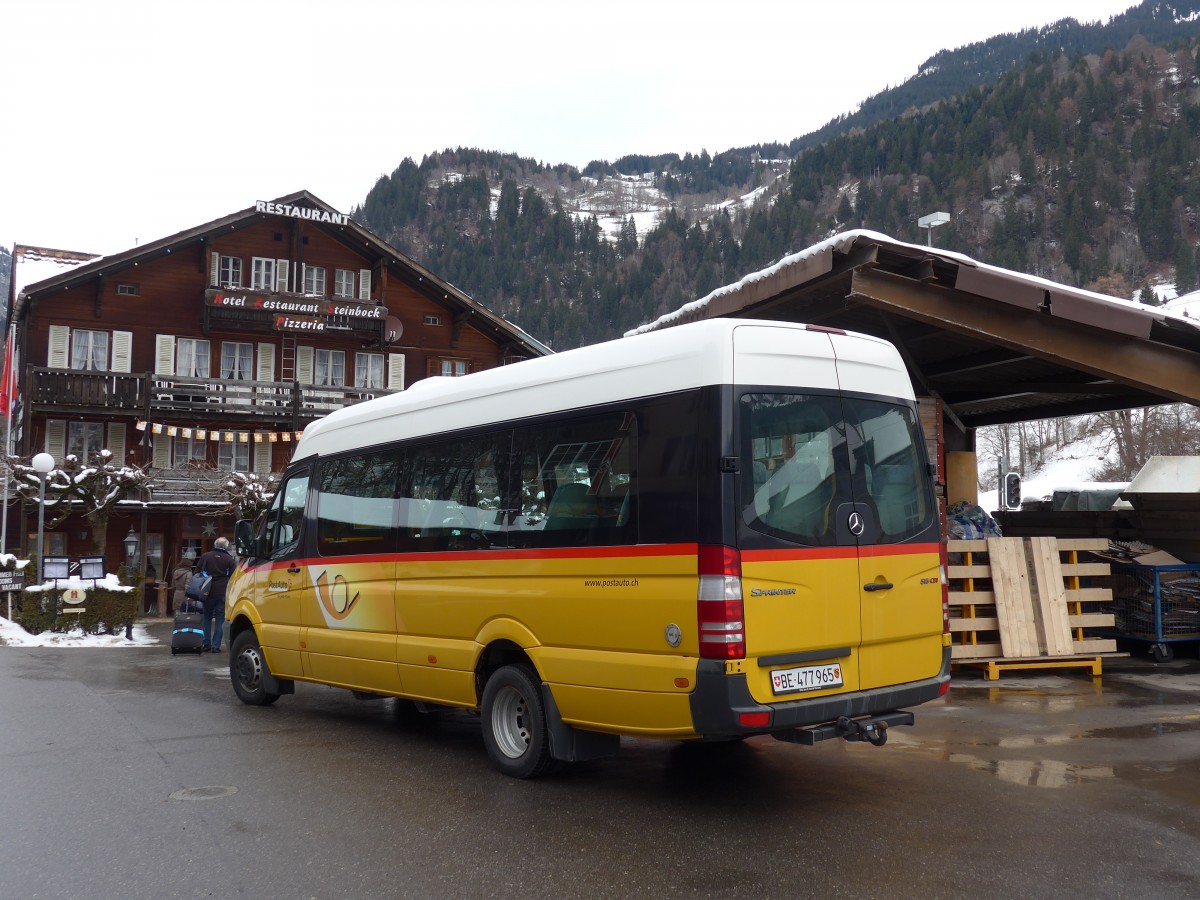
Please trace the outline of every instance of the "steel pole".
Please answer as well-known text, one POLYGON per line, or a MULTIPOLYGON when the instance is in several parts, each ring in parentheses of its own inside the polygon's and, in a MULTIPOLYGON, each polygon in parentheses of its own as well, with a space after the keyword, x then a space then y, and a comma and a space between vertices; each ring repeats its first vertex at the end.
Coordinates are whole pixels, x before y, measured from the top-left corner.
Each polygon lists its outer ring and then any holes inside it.
POLYGON ((39 586, 45 584, 44 567, 44 508, 46 477, 46 473, 39 473, 39 495, 37 545, 38 579, 39 586))

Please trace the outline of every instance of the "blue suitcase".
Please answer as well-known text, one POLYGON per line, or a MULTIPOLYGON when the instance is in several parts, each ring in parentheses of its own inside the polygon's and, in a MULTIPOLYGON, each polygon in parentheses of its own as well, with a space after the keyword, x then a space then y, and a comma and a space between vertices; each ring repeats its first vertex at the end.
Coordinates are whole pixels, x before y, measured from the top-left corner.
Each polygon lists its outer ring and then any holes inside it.
POLYGON ((204 625, 203 606, 198 601, 185 600, 175 612, 173 626, 171 646, 172 655, 180 653, 202 653, 204 643, 204 625))

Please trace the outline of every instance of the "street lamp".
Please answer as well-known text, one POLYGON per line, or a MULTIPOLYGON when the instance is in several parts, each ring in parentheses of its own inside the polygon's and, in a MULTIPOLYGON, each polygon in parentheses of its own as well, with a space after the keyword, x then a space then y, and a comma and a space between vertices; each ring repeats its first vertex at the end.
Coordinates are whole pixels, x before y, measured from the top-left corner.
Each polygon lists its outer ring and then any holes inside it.
POLYGON ((55 467, 55 460, 49 453, 43 452, 32 457, 31 464, 37 474, 39 481, 39 507, 37 541, 37 549, 39 584, 45 581, 43 558, 44 546, 44 511, 46 478, 55 467))
POLYGON ((946 224, 950 221, 950 214, 946 212, 936 212, 919 218, 918 223, 919 227, 927 230, 927 240, 928 246, 932 247, 932 233, 935 227, 946 224))
POLYGON ((134 531, 131 525, 130 530, 123 540, 123 544, 126 555, 126 562, 127 578, 133 567, 133 561, 139 545, 139 537, 134 531))

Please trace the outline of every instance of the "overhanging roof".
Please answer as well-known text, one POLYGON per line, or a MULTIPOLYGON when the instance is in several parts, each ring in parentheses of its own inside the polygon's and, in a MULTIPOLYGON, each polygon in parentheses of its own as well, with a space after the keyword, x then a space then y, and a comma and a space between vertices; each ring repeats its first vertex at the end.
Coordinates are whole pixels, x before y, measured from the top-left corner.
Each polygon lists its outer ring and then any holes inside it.
POLYGON ((635 333, 718 316, 799 321, 866 333, 889 339, 901 352, 918 393, 942 398, 949 416, 968 428, 1181 401, 1200 405, 1200 323, 1170 313, 983 264, 954 252, 900 242, 876 232, 857 230, 839 234, 630 332, 635 333))

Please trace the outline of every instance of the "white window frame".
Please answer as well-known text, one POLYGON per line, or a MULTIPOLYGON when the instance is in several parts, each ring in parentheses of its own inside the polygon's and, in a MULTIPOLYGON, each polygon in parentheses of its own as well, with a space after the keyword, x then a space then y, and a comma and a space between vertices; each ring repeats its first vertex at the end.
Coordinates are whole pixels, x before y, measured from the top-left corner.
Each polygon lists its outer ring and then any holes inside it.
POLYGON ((240 288, 242 284, 242 258, 220 255, 219 260, 219 286, 229 288, 240 288))
POLYGON ((359 388, 370 389, 383 389, 385 384, 385 374, 384 357, 382 353, 356 352, 355 359, 354 385, 359 388))
POLYGON ((303 286, 305 295, 314 296, 325 296, 326 270, 324 266, 311 266, 304 263, 303 270, 303 286))
POLYGON ((351 299, 355 297, 355 274, 353 270, 341 269, 335 269, 334 286, 334 296, 351 299))
POLYGON ((108 371, 110 335, 107 331, 80 329, 73 329, 71 335, 71 354, 69 362, 71 369, 83 371, 108 371))
POLYGON ((210 340, 184 337, 178 337, 176 341, 175 374, 181 377, 209 378, 211 370, 211 345, 210 340))
POLYGON ((273 292, 276 288, 275 280, 276 276, 276 260, 272 258, 252 257, 252 274, 251 289, 256 290, 273 292))
POLYGON ((439 374, 446 377, 461 377, 468 374, 468 361, 464 359, 444 358, 440 360, 440 370, 439 374))
POLYGON ((253 343, 245 342, 222 341, 221 346, 220 379, 225 380, 239 381, 250 380, 255 380, 253 343))
POLYGON ((198 438, 178 436, 173 439, 173 458, 175 466, 182 466, 192 462, 203 464, 207 463, 207 440, 198 438))
POLYGON ((223 440, 219 443, 217 470, 225 472, 250 472, 250 443, 241 442, 239 435, 234 441, 227 441, 223 440))
POLYGON ((86 463, 97 453, 105 448, 105 429, 103 423, 86 421, 67 421, 67 428, 65 449, 67 455, 73 455, 82 462, 86 463), (77 443, 81 445, 78 449, 73 449, 73 445, 77 443))
POLYGON ((345 387, 345 351, 316 348, 313 355, 313 385, 327 387, 345 387))

